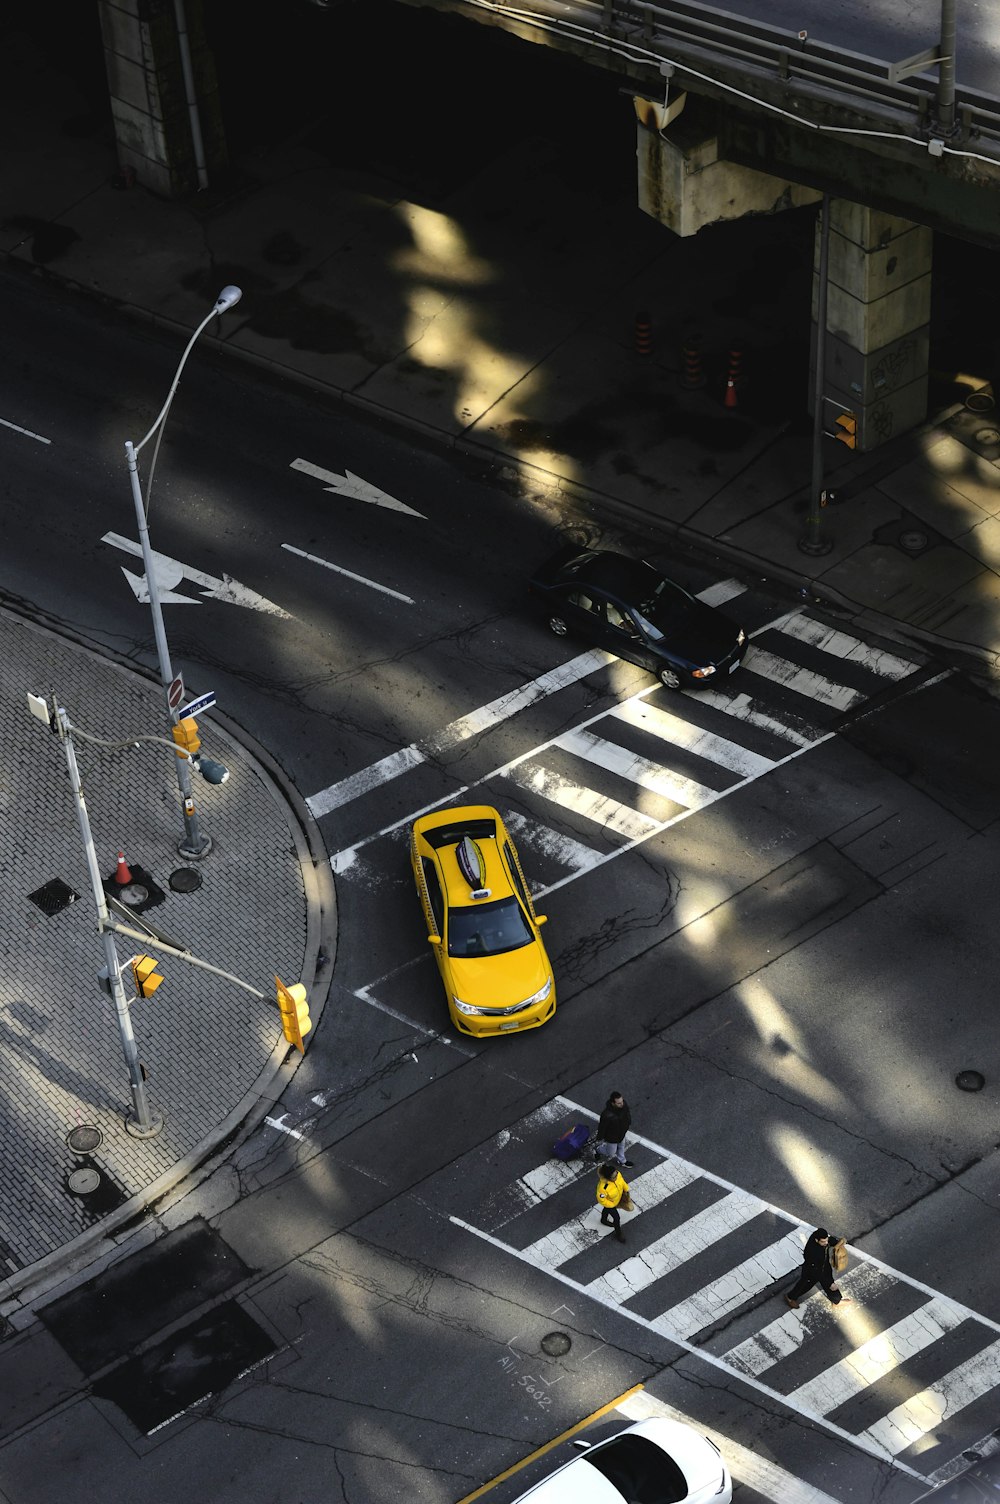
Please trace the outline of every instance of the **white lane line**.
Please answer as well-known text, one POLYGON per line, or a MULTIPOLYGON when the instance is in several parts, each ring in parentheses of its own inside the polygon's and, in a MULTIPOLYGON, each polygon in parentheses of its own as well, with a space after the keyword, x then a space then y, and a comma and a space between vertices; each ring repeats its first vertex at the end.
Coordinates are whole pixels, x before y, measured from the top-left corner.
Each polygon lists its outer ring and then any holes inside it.
POLYGON ((719 1450, 734 1479, 775 1504, 840 1504, 833 1497, 792 1474, 760 1453, 743 1446, 722 1433, 660 1401, 645 1391, 641 1391, 616 1406, 617 1412, 634 1422, 659 1417, 677 1420, 709 1438, 719 1450))
POLYGON ((637 755, 586 730, 576 730, 561 735, 555 739, 553 745, 578 756, 679 805, 691 808, 708 802, 716 796, 715 791, 667 768, 637 755))
POLYGON ((306 802, 314 816, 318 818, 400 775, 408 769, 494 726, 541 699, 551 695, 615 661, 612 655, 600 649, 592 649, 566 662, 454 721, 438 734, 395 753, 308 798, 306 802))
POLYGON ((282 548, 306 560, 317 564, 376 591, 387 595, 405 604, 414 605, 414 600, 408 596, 360 575, 320 557, 287 543, 282 543, 282 548))
POLYGON ((917 664, 891 652, 871 645, 852 635, 805 616, 797 616, 784 623, 780 629, 783 633, 818 648, 824 652, 847 661, 855 662, 880 676, 894 681, 905 677, 916 669, 917 664))
POLYGON ((0 419, 0 425, 4 426, 27 437, 47 445, 53 442, 48 438, 40 435, 7 420, 0 419))
POLYGON ((288 1125, 285 1121, 288 1115, 286 1112, 280 1119, 269 1116, 265 1117, 265 1122, 270 1126, 296 1139, 302 1140, 305 1136, 303 1133, 288 1125))
POLYGON ((808 726, 804 719, 800 720, 801 731, 795 729, 789 724, 758 708, 756 702, 750 695, 743 693, 731 698, 716 690, 707 689, 698 691, 695 697, 698 701, 713 707, 734 718, 791 742, 799 748, 804 748, 812 744, 820 733, 808 726))
POLYGON ((942 1296, 926 1303, 919 1309, 873 1337, 817 1377, 790 1392, 788 1397, 791 1401, 828 1413, 883 1378, 924 1348, 938 1340, 965 1320, 965 1313, 942 1296))
POLYGON ((589 870, 599 859, 600 853, 569 836, 522 815, 516 811, 509 811, 505 821, 523 848, 546 857, 552 858, 579 874, 589 870))
POLYGON ((764 676, 773 682, 822 704, 844 711, 866 697, 862 692, 834 681, 821 674, 801 667, 754 644, 748 651, 743 664, 746 671, 764 676))
POLYGON ((745 584, 735 579, 729 579, 712 585, 697 594, 697 598, 705 604, 713 608, 718 607, 746 592, 747 588, 745 584))
MULTIPOLYGON (((717 1243, 762 1213, 764 1209, 757 1198, 746 1192, 732 1191, 720 1200, 705 1208, 672 1230, 588 1285, 588 1291, 603 1300, 619 1305, 638 1294, 654 1282, 717 1243)), ((641 1210, 639 1182, 633 1188, 634 1203, 641 1210)))
POLYGON ((639 729, 646 731, 660 739, 741 775, 753 777, 762 775, 774 766, 773 760, 754 753, 720 736, 713 734, 674 714, 649 705, 643 697, 637 696, 611 709, 611 716, 639 729))
POLYGON ((660 828, 660 822, 654 818, 584 786, 574 782, 547 768, 522 765, 510 770, 506 776, 528 791, 538 794, 572 813, 590 820, 630 840, 640 839, 660 828))
POLYGON ((947 1416, 949 1423, 958 1412, 990 1392, 1000 1383, 1000 1341, 997 1341, 948 1373, 934 1384, 895 1408, 861 1434, 895 1456, 940 1426, 947 1416))

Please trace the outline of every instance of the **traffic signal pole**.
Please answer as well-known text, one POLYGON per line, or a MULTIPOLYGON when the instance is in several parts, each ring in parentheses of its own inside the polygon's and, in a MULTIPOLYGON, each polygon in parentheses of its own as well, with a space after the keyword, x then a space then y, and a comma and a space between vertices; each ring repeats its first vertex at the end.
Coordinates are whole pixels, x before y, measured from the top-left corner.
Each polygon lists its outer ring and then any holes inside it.
POLYGON ((110 917, 100 873, 68 718, 65 711, 52 698, 51 713, 63 747, 76 802, 79 823, 94 900, 112 999, 114 1003, 122 1047, 128 1072, 133 1106, 125 1125, 130 1135, 139 1138, 151 1138, 159 1133, 163 1125, 163 1118, 151 1112, 131 1021, 129 1003, 125 990, 112 930, 109 926, 110 917))
POLYGON ((821 211, 820 257, 818 275, 812 451, 812 469, 805 534, 798 541, 799 551, 812 556, 826 555, 833 548, 832 541, 822 533, 822 509, 824 497, 823 455, 826 366, 826 337, 828 290, 829 237, 829 195, 823 194, 821 211))

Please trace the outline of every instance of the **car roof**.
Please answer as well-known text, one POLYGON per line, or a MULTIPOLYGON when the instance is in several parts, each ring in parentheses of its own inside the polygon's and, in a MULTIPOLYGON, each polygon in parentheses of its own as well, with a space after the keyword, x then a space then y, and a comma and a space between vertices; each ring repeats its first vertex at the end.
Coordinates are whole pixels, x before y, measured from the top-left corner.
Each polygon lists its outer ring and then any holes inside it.
POLYGON ((458 861, 457 847, 464 837, 468 836, 481 857, 485 871, 483 887, 489 889, 489 898, 495 900, 509 897, 514 891, 500 848, 505 839, 510 839, 499 813, 490 806, 462 806, 435 812, 416 822, 415 830, 435 851, 450 906, 464 906, 473 901, 471 895, 475 888, 462 871, 458 861))
MULTIPOLYGON (((641 1437, 661 1448, 681 1469, 691 1486, 697 1488, 705 1482, 707 1464, 721 1476, 723 1466, 722 1459, 708 1440, 692 1426, 669 1417, 655 1416, 634 1423, 603 1441, 608 1442, 628 1436, 641 1437)), ((588 1453, 566 1464, 516 1500, 514 1504, 622 1504, 622 1495, 597 1468, 588 1462, 588 1453)))
POLYGON ((609 593, 625 600, 645 593, 660 576, 652 567, 640 561, 612 552, 594 552, 578 556, 582 561, 574 568, 575 561, 569 561, 564 569, 564 578, 573 578, 588 582, 609 593))

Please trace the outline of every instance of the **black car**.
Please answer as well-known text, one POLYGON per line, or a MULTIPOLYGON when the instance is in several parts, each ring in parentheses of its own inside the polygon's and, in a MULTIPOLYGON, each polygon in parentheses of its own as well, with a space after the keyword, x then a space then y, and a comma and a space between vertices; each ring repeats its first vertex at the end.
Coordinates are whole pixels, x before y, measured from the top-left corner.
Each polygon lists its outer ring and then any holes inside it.
POLYGON ((667 688, 693 687, 736 670, 744 657, 747 639, 745 631, 727 615, 702 603, 648 564, 616 553, 567 549, 546 562, 528 584, 531 594, 541 602, 554 634, 583 637, 622 658, 651 670, 667 688))

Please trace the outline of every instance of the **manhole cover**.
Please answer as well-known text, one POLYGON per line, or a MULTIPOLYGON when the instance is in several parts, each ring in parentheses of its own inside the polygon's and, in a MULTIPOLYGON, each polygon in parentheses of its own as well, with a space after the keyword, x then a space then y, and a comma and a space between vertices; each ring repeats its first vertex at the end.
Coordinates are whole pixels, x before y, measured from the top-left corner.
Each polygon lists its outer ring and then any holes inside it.
POLYGON ((47 917, 53 917, 76 901, 79 895, 60 879, 53 879, 34 892, 28 895, 30 901, 40 908, 47 917))
POLYGON ((986 447, 1000 443, 1000 430, 993 427, 987 427, 977 430, 974 436, 975 442, 980 445, 986 447))
POLYGON ((966 399, 964 405, 971 412, 983 412, 991 410, 995 404, 995 399, 989 392, 981 391, 972 394, 966 399))
POLYGON ((985 1086, 985 1078, 980 1072, 973 1070, 964 1070, 957 1074, 955 1081, 959 1089, 968 1092, 977 1092, 985 1086))
POLYGON ((571 1348, 571 1340, 567 1333, 559 1331, 549 1332, 541 1341, 540 1347, 549 1357, 557 1357, 565 1355, 571 1348))
POLYGON ((169 885, 174 892, 189 893, 197 890, 202 885, 202 874, 195 869, 188 867, 183 867, 170 874, 169 885))
POLYGON ((929 545, 929 537, 926 533, 918 529, 906 529, 899 534, 899 546, 908 552, 918 553, 924 550, 929 545))
POLYGON ((103 1141, 103 1132, 95 1126, 89 1125, 79 1125, 70 1131, 66 1136, 67 1145, 75 1154, 89 1154, 99 1147, 103 1141))
POLYGON ((150 897, 149 890, 139 883, 133 883, 120 889, 118 895, 121 901, 130 907, 138 907, 146 903, 150 897))
POLYGON ((100 1186, 101 1178, 99 1172, 92 1168, 82 1168, 71 1172, 66 1183, 73 1194, 81 1196, 93 1193, 100 1186))

